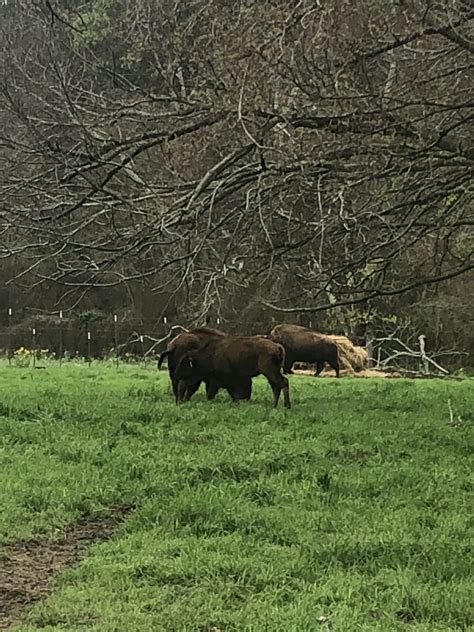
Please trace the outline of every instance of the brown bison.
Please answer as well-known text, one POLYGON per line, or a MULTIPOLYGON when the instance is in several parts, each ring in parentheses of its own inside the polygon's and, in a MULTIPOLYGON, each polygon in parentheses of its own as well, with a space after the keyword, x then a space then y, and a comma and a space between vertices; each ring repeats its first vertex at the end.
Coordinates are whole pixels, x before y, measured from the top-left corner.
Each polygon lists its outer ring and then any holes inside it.
POLYGON ((270 333, 270 339, 281 344, 285 348, 286 357, 283 369, 285 373, 292 373, 292 366, 294 362, 303 362, 316 364, 316 376, 320 374, 323 369, 326 362, 335 370, 337 378, 339 375, 339 366, 338 347, 336 343, 327 336, 302 326, 290 324, 282 324, 274 327, 270 333))
MULTIPOLYGON (((220 386, 227 388, 230 393, 238 391, 242 384, 260 374, 264 375, 272 387, 274 398, 274 406, 277 406, 281 391, 283 390, 285 407, 290 408, 289 386, 288 381, 281 373, 285 358, 285 352, 282 346, 272 341, 257 337, 232 336, 208 338, 200 348, 188 351, 181 359, 176 367, 175 376, 180 382, 180 388, 188 388, 203 380, 207 380, 209 384, 208 398, 212 399, 220 386)), ((178 400, 185 399, 179 392, 178 400)))
MULTIPOLYGON (((187 353, 199 349, 207 340, 215 338, 222 338, 228 335, 223 332, 215 329, 204 327, 198 327, 178 335, 169 342, 165 351, 159 356, 158 363, 158 368, 161 368, 163 362, 167 357, 168 361, 168 368, 174 395, 178 404, 179 381, 175 375, 176 369, 182 357, 187 353)), ((211 381, 204 379, 195 382, 186 386, 181 394, 181 398, 188 401, 199 388, 201 381, 205 382, 208 399, 213 399, 218 391, 223 385, 214 380, 211 390, 211 381)), ((232 390, 228 389, 229 393, 234 400, 245 399, 250 399, 252 389, 251 378, 240 380, 234 384, 232 390)))

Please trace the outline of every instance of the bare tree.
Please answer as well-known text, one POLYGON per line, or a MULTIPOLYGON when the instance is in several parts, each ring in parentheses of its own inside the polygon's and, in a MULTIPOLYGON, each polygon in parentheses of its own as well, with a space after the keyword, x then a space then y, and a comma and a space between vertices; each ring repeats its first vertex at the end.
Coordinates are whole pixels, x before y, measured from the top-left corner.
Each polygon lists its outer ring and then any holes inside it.
POLYGON ((302 314, 389 297, 473 271, 472 165, 474 156, 472 129, 473 8, 468 1, 395 0, 389 13, 385 3, 263 0, 259 2, 187 1, 103 3, 18 0, 0 8, 2 23, 0 110, 2 118, 1 155, 0 257, 15 259, 14 281, 29 287, 49 282, 62 286, 66 296, 81 297, 93 287, 107 288, 135 282, 149 283, 150 290, 200 320, 257 303, 282 314, 302 314))

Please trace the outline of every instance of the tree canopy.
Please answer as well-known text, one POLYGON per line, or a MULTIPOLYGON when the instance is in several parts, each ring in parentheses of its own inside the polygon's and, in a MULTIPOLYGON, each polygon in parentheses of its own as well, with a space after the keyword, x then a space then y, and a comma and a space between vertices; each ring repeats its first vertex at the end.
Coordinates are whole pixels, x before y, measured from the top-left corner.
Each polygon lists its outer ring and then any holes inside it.
POLYGON ((213 313, 231 319, 253 304, 270 314, 288 317, 344 306, 389 302, 395 297, 456 278, 472 279, 473 253, 472 167, 474 155, 472 77, 474 42, 472 2, 460 0, 329 1, 228 0, 61 0, 8 0, 1 7, 0 255, 9 271, 8 280, 29 289, 46 284, 60 298, 74 301, 95 289, 142 285, 163 303, 199 320, 213 313))

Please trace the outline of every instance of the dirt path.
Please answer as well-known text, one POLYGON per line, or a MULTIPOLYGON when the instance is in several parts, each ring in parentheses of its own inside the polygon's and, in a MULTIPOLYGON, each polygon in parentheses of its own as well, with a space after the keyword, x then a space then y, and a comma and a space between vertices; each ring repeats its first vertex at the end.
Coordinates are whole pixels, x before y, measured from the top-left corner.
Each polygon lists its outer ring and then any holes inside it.
POLYGON ((131 507, 110 507, 110 509, 102 513, 82 517, 64 529, 60 537, 54 540, 46 538, 14 543, 0 550, 0 629, 6 629, 23 617, 34 604, 45 597, 51 591, 54 578, 65 568, 78 564, 86 555, 88 549, 92 544, 105 541, 111 537, 116 529, 125 519, 130 512, 131 507))

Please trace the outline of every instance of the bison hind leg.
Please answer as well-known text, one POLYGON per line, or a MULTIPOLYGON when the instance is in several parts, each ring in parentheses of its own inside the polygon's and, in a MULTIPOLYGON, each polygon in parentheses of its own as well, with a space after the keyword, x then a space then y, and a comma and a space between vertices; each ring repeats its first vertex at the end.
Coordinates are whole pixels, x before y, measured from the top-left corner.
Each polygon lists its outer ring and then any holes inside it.
POLYGON ((283 390, 284 396, 284 406, 289 409, 291 406, 289 394, 289 383, 287 378, 280 373, 278 373, 277 376, 266 376, 271 386, 273 392, 274 400, 274 407, 277 407, 280 396, 281 391, 283 390))
POLYGON ((273 393, 273 403, 274 407, 277 407, 281 391, 281 387, 277 384, 273 383, 275 382, 270 381, 270 385, 272 389, 273 393))

